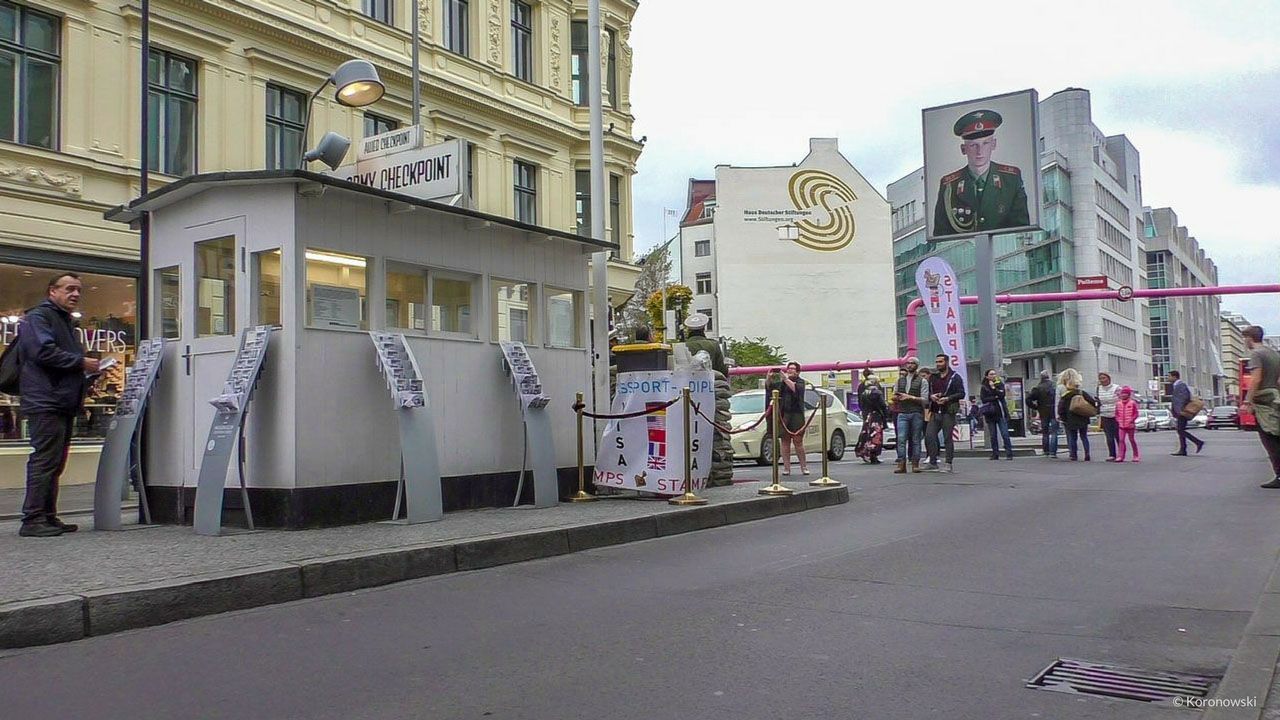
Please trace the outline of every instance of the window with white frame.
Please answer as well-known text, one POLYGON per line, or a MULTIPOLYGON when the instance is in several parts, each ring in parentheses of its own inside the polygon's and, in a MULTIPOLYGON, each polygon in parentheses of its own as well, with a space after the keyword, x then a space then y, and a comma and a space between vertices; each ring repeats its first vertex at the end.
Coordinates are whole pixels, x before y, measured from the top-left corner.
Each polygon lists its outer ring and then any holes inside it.
POLYGON ((493 278, 491 282, 490 304, 493 310, 492 327, 492 340, 497 341, 512 341, 530 344, 535 336, 536 317, 533 311, 535 307, 533 302, 534 288, 532 284, 518 281, 493 278))
POLYGON ((581 302, 581 292, 547 287, 546 292, 546 313, 548 329, 548 343, 553 347, 574 348, 583 347, 579 318, 581 302))
POLYGON ((532 224, 537 223, 537 177, 538 169, 536 165, 517 160, 513 163, 514 177, 514 196, 515 220, 532 224))
POLYGON ((326 329, 353 330, 368 330, 367 300, 368 296, 368 261, 365 257, 320 249, 306 248, 305 256, 306 323, 308 327, 326 329))
POLYGON ((696 294, 710 294, 712 291, 712 281, 710 272, 702 272, 695 275, 696 285, 696 294))
POLYGON ((694 244, 694 251, 695 257, 705 257, 711 255, 710 240, 697 240, 694 244))

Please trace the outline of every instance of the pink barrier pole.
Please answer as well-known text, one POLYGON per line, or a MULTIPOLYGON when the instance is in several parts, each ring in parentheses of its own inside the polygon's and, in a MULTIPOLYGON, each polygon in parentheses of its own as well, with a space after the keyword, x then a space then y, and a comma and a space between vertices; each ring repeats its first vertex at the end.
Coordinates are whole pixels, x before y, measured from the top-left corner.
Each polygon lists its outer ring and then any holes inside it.
MULTIPOLYGON (((801 364, 801 372, 826 371, 844 371, 871 368, 898 367, 904 363, 904 358, 889 358, 891 359, 870 360, 851 362, 836 362, 801 364)), ((768 366, 730 367, 729 372, 731 376, 744 375, 762 375, 783 365, 772 365, 768 366)))

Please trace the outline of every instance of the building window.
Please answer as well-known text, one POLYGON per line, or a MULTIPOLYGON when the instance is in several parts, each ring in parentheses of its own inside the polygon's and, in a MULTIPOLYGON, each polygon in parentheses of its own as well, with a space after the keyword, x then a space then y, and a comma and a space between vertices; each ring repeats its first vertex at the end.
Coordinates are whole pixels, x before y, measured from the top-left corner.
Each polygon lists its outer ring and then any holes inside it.
POLYGON ((378 21, 389 25, 393 23, 393 10, 394 0, 362 0, 362 12, 367 16, 378 21))
POLYGON ((577 170, 575 174, 575 209, 577 234, 590 237, 592 233, 591 208, 591 181, 590 172, 585 170, 577 170))
POLYGON ((444 0, 444 38, 445 46, 452 52, 465 56, 469 55, 469 0, 444 0))
POLYGON ((367 259, 359 256, 308 248, 305 252, 306 323, 309 327, 325 329, 356 330, 368 330, 367 303, 367 259))
POLYGON ((588 23, 574 20, 571 24, 571 90, 572 100, 576 105, 585 106, 589 104, 588 85, 590 75, 589 70, 588 23))
POLYGON ((235 237, 230 236, 195 243, 195 269, 197 301, 196 306, 196 336, 201 337, 234 335, 236 331, 236 316, 235 309, 236 287, 235 237))
POLYGON ((712 309, 701 309, 696 312, 703 314, 707 317, 707 323, 705 329, 708 333, 713 331, 713 319, 714 317, 712 309))
POLYGON ((52 149, 56 148, 58 140, 60 53, 60 20, 56 17, 6 2, 0 2, 0 139, 52 149))
POLYGON ((710 240, 697 240, 694 244, 695 257, 708 257, 711 253, 710 244, 710 240))
POLYGON ((515 220, 532 224, 537 223, 537 166, 517 160, 514 164, 514 190, 515 220))
POLYGON ((520 0, 512 0, 512 40, 513 72, 516 77, 527 82, 533 82, 533 13, 531 5, 520 0))
POLYGON ((607 55, 606 89, 609 96, 609 105, 616 109, 620 106, 618 93, 616 53, 617 43, 615 30, 606 29, 607 46, 604 50, 607 55))
POLYGON ((494 310, 492 327, 493 339, 500 342, 507 341, 530 343, 533 337, 535 319, 532 312, 534 306, 531 301, 533 290, 530 284, 494 278, 492 282, 492 291, 491 302, 494 310))
POLYGON ((399 121, 372 113, 365 112, 363 116, 363 137, 369 137, 398 129, 400 125, 399 121))
POLYGON ((300 167, 303 124, 303 112, 308 98, 305 94, 268 83, 266 90, 266 144, 267 152, 266 169, 293 169, 300 167))
POLYGON ((561 289, 547 288, 546 306, 548 329, 548 342, 552 347, 571 348, 582 347, 579 318, 580 293, 561 289))
POLYGON ((149 168, 154 171, 176 176, 185 176, 195 172, 197 123, 196 114, 197 94, 196 61, 161 50, 151 50, 148 67, 149 83, 149 168))
POLYGON ((712 291, 712 287, 711 272, 696 273, 696 294, 710 294, 712 291))
POLYGON ((621 204, 621 188, 622 180, 621 176, 610 174, 610 221, 612 232, 612 240, 621 246, 623 235, 621 204))

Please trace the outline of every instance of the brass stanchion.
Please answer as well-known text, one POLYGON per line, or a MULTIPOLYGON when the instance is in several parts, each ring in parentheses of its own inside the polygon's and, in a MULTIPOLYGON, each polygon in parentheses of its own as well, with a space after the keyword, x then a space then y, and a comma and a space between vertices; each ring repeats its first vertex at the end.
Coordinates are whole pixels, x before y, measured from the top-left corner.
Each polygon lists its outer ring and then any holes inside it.
POLYGON ((692 457, 691 434, 690 426, 692 412, 690 391, 686 386, 682 391, 684 446, 685 450, 684 465, 684 492, 681 496, 669 499, 669 504, 676 505, 702 505, 707 504, 708 500, 693 493, 691 470, 692 457))
POLYGON ((827 403, 829 398, 824 393, 818 393, 820 404, 820 413, 821 417, 820 426, 822 437, 821 452, 822 476, 818 479, 810 482, 809 486, 820 487, 833 487, 842 485, 828 476, 828 445, 829 439, 827 423, 827 403))
POLYGON ((758 490, 758 494, 783 496, 793 494, 793 490, 780 484, 779 480, 778 463, 779 446, 778 439, 780 420, 779 402, 780 394, 778 390, 773 390, 771 394, 771 434, 772 450, 772 484, 758 490))
POLYGON ((577 419, 577 458, 579 487, 578 492, 569 498, 569 502, 588 502, 597 501, 597 497, 586 492, 585 487, 584 444, 583 415, 583 392, 577 392, 574 407, 577 419))

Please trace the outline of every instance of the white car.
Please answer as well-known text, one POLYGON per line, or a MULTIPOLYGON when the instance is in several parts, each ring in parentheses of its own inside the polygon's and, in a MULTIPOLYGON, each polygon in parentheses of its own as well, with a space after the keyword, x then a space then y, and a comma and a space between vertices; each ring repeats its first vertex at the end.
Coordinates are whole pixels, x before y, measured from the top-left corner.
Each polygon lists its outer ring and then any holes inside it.
MULTIPOLYGON (((842 460, 847 445, 856 441, 857 433, 850 425, 846 411, 836 396, 828 390, 808 387, 805 393, 805 407, 806 419, 817 405, 819 393, 827 398, 828 458, 833 461, 842 460)), ((735 458, 742 459, 754 459, 760 466, 772 463, 773 451, 771 445, 765 438, 768 422, 759 422, 752 430, 731 435, 735 458)), ((760 420, 765 408, 765 390, 759 389, 739 392, 730 397, 731 427, 736 430, 750 426, 760 420)), ((804 446, 806 453, 820 453, 822 446, 820 418, 815 415, 804 435, 804 446)))

